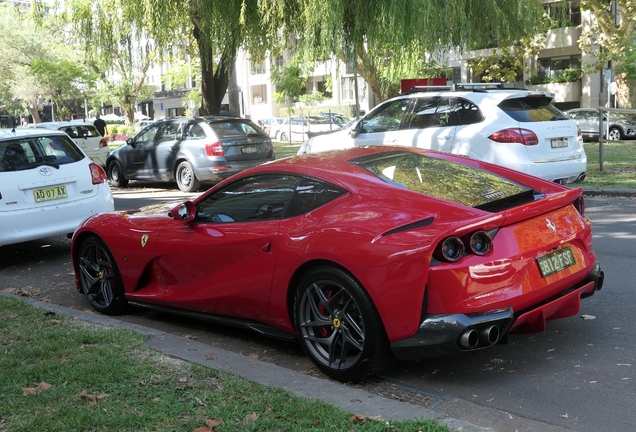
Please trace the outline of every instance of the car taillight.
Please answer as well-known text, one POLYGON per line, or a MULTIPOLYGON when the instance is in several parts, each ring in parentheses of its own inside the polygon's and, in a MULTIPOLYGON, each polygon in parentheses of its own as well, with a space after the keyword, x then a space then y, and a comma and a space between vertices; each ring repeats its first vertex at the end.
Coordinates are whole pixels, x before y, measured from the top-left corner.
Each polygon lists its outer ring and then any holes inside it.
POLYGON ((105 170, 99 165, 94 163, 90 163, 89 168, 91 173, 92 183, 93 184, 99 184, 103 183, 107 181, 107 176, 105 170))
POLYGON ((581 194, 573 203, 573 204, 576 210, 583 216, 584 216, 585 212, 585 205, 584 198, 581 194))
POLYGON ((464 244, 460 238, 456 237, 449 237, 442 241, 438 247, 436 253, 438 255, 438 259, 442 258, 441 259, 449 262, 453 262, 457 261, 463 257, 465 249, 464 244))
POLYGON ((221 142, 213 142, 215 143, 207 144, 205 145, 205 149, 207 157, 208 156, 224 156, 224 153, 221 142))
POLYGON ((577 126, 577 133, 578 131, 577 137, 577 141, 581 143, 583 143, 582 131, 581 131, 580 127, 577 126))
POLYGON ((100 148, 107 147, 108 147, 108 142, 106 138, 102 138, 100 141, 99 146, 100 148))
POLYGON ((488 138, 496 142, 509 143, 519 143, 528 146, 538 145, 538 138, 536 134, 532 131, 527 129, 519 128, 507 128, 494 133, 488 138))

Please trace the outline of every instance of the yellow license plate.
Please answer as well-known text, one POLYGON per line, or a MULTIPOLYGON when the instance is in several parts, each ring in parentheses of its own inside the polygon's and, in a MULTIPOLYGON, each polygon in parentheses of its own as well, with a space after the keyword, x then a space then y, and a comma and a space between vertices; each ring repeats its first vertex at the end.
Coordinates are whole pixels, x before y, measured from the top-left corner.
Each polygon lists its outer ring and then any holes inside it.
POLYGON ((34 190, 35 201, 38 202, 67 198, 68 196, 67 190, 65 186, 56 186, 56 187, 34 190))
POLYGON ((539 258, 537 260, 542 276, 546 277, 572 266, 576 263, 574 256, 570 247, 566 247, 559 250, 539 258))

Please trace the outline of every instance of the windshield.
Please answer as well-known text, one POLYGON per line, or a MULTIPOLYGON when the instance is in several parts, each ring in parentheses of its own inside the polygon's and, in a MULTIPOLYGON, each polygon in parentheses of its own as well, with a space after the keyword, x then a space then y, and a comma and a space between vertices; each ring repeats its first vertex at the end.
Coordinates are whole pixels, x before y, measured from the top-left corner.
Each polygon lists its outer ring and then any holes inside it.
POLYGON ((535 199, 533 190, 516 183, 510 180, 479 169, 448 161, 433 158, 423 154, 401 151, 392 151, 353 159, 349 161, 364 168, 386 182, 404 188, 420 193, 460 204, 485 210, 496 211, 535 199))

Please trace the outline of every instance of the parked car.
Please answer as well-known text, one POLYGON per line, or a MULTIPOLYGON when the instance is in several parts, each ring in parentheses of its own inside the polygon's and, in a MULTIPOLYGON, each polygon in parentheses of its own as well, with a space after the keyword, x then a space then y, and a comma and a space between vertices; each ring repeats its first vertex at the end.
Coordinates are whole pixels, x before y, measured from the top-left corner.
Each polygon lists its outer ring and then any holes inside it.
POLYGON ((28 241, 63 234, 71 235, 83 220, 93 215, 114 210, 114 201, 103 168, 90 160, 65 133, 44 128, 26 129, 0 129, 0 246, 28 241))
POLYGON ((576 124, 552 104, 553 93, 499 88, 494 89, 479 88, 464 84, 451 89, 427 91, 416 87, 414 92, 385 101, 359 120, 354 127, 325 137, 319 136, 306 140, 299 150, 298 154, 369 145, 397 145, 437 150, 462 155, 514 169, 552 181, 563 183, 577 182, 585 178, 587 159, 576 124))
POLYGON ((135 210, 100 215, 86 221, 73 237, 71 252, 77 287, 98 313, 122 314, 129 305, 249 328, 262 334, 298 342, 317 367, 333 379, 355 382, 382 369, 396 358, 408 359, 479 350, 506 341, 509 333, 543 332, 547 321, 577 314, 581 299, 602 288, 604 276, 593 252, 591 223, 585 215, 582 188, 573 189, 498 166, 455 155, 411 148, 375 146, 283 159, 251 168, 217 185, 191 201, 160 204, 135 210))
POLYGON ((583 108, 579 109, 573 109, 565 112, 578 126, 581 130, 583 139, 587 141, 599 141, 599 130, 603 130, 603 136, 610 140, 619 140, 632 139, 636 138, 636 121, 630 119, 622 113, 613 112, 609 113, 609 132, 607 121, 607 112, 604 112, 603 121, 603 127, 600 126, 600 113, 599 109, 591 108, 583 108))
POLYGON ((135 137, 127 139, 126 144, 112 151, 107 160, 107 173, 111 185, 117 187, 127 187, 129 180, 149 180, 167 182, 176 182, 181 191, 190 192, 198 190, 202 181, 219 181, 245 169, 275 159, 272 141, 264 131, 251 121, 237 117, 219 116, 211 116, 202 118, 192 118, 182 117, 157 121, 145 127, 135 137))
POLYGON ((110 150, 107 139, 100 134, 92 123, 88 123, 75 121, 69 122, 46 122, 29 124, 28 127, 37 128, 44 128, 58 130, 65 132, 82 150, 92 161, 104 167, 106 166, 106 160, 110 150))
POLYGON ((273 129, 273 133, 276 140, 284 141, 295 140, 302 141, 312 136, 333 132, 343 129, 340 125, 330 122, 327 118, 320 116, 295 116, 297 117, 285 118, 283 122, 273 129))
POLYGON ((263 118, 258 121, 262 129, 272 138, 276 138, 276 133, 279 129, 278 126, 286 119, 282 118, 263 118))

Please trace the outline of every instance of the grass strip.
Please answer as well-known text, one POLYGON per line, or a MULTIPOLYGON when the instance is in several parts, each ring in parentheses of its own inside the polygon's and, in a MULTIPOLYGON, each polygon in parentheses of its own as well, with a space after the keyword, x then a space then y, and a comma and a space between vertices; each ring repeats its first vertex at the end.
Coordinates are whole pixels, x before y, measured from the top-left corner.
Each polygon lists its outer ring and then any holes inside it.
POLYGON ((583 182, 574 185, 588 188, 611 189, 636 189, 636 140, 632 143, 617 143, 609 142, 603 144, 603 171, 600 171, 600 164, 599 160, 600 153, 599 149, 600 145, 598 142, 590 142, 584 144, 585 151, 588 158, 588 166, 586 178, 583 182))
POLYGON ((148 336, 123 329, 117 329, 88 323, 72 317, 35 308, 17 299, 0 296, 0 430, 8 432, 27 431, 187 431, 203 432, 248 431, 416 431, 438 432, 448 431, 447 427, 429 420, 388 423, 384 420, 355 416, 322 401, 296 396, 282 389, 251 382, 241 377, 163 355, 146 347, 144 343, 148 336))

